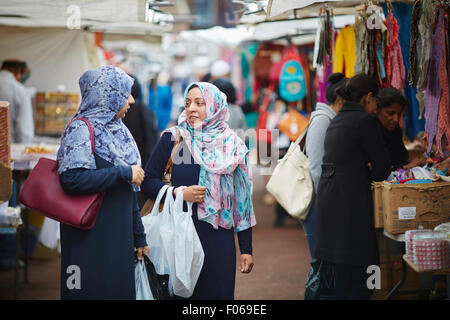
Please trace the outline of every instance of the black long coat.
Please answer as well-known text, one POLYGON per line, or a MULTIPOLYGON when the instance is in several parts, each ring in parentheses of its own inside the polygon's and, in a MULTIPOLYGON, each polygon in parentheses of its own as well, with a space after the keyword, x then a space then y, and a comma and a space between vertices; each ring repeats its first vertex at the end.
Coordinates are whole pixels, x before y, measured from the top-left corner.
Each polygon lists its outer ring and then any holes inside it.
POLYGON ((364 111, 362 107, 358 104, 346 102, 340 112, 331 122, 327 130, 324 144, 325 150, 322 167, 322 173, 319 183, 316 201, 316 222, 315 231, 316 243, 313 258, 339 264, 366 266, 380 263, 374 225, 373 204, 371 186, 371 181, 384 181, 390 173, 390 163, 377 120, 364 111))

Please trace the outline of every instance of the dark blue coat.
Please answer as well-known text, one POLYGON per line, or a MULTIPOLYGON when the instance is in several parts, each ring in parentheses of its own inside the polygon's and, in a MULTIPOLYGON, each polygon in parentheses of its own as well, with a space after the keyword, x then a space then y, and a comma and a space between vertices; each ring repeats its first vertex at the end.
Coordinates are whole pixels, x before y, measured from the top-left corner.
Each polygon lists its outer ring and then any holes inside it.
MULTIPOLYGON (((220 227, 216 230, 209 223, 198 220, 197 211, 197 204, 194 204, 192 217, 196 230, 201 242, 205 255, 203 267, 193 294, 192 299, 197 299, 201 300, 210 299, 234 299, 235 278, 236 268, 236 251, 235 244, 234 229, 225 229, 220 227)), ((145 169, 145 177, 142 187, 142 191, 150 198, 155 199, 159 191, 164 184, 161 180, 166 165, 172 151, 174 141, 172 141, 170 133, 165 133, 159 141, 145 169)), ((172 183, 174 187, 183 186, 198 185, 199 180, 200 166, 194 162, 191 154, 190 164, 174 164, 172 174, 172 183)), ((252 228, 237 233, 241 254, 252 254, 252 228)), ((183 150, 188 150, 184 142, 180 146, 179 156, 183 157, 183 150)))
POLYGON ((134 269, 134 248, 146 246, 145 235, 136 200, 136 196, 129 182, 132 177, 131 167, 123 166, 116 166, 95 155, 97 169, 93 170, 83 169, 73 169, 63 172, 60 176, 60 182, 66 193, 76 195, 87 194, 105 191, 106 193, 95 226, 90 230, 83 230, 61 224, 61 299, 136 299, 134 269), (71 277, 72 273, 67 273, 68 268, 73 265, 80 267, 81 289, 70 289, 66 282, 72 282, 71 277))

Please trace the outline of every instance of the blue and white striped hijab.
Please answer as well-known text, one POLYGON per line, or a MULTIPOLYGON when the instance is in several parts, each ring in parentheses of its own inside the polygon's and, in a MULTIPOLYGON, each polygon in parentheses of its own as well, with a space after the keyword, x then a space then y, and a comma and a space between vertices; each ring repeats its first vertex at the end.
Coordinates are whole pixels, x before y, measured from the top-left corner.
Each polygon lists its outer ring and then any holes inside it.
MULTIPOLYGON (((82 98, 78 111, 74 118, 83 117, 89 120, 95 132, 95 153, 102 158, 116 165, 141 165, 141 158, 135 141, 129 130, 123 123, 121 119, 115 119, 115 115, 123 108, 130 94, 134 80, 119 68, 112 66, 106 66, 86 71, 81 77, 79 82, 82 98)), ((83 121, 74 121, 67 128, 61 140, 61 145, 57 157, 59 164, 58 174, 74 168, 96 169, 95 159, 92 153, 88 127, 83 121)))

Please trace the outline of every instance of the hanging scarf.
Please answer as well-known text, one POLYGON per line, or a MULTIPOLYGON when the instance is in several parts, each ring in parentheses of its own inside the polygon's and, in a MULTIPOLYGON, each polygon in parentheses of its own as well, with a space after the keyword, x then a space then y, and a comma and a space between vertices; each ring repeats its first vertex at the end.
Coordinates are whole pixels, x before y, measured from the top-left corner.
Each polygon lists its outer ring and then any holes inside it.
POLYGON ((389 32, 388 37, 389 41, 387 49, 387 53, 385 57, 387 76, 387 83, 388 87, 393 87, 399 90, 403 90, 405 79, 405 68, 400 44, 399 39, 399 30, 400 28, 396 19, 393 13, 390 11, 386 18, 385 22, 389 32))
MULTIPOLYGON (((84 72, 79 82, 82 97, 82 101, 74 118, 84 117, 90 121, 95 133, 95 153, 102 158, 116 165, 141 165, 141 158, 135 140, 121 119, 115 119, 116 113, 123 108, 129 97, 134 80, 120 69, 112 66, 106 66, 84 72)), ((88 128, 83 121, 73 121, 67 128, 61 140, 61 145, 58 151, 59 174, 70 169, 77 168, 96 169, 95 158, 92 154, 88 128)))
POLYGON ((210 223, 216 230, 219 226, 230 230, 233 226, 237 232, 250 228, 256 224, 251 196, 252 190, 251 175, 248 155, 249 151, 241 139, 231 130, 226 122, 229 118, 229 111, 227 106, 226 97, 219 89, 210 83, 203 82, 191 83, 185 90, 185 100, 189 91, 195 85, 200 88, 206 105, 206 112, 207 116, 200 127, 192 128, 186 119, 186 111, 183 111, 179 117, 177 126, 167 129, 172 135, 176 136, 176 129, 178 129, 190 152, 196 164, 200 164, 199 185, 207 187, 204 201, 198 204, 198 219, 210 223))
POLYGON ((428 145, 426 155, 429 156, 432 151, 432 147, 435 141, 438 127, 438 117, 439 105, 441 94, 440 70, 443 51, 442 35, 441 30, 443 22, 443 11, 440 11, 437 22, 437 26, 432 37, 431 57, 429 65, 428 76, 425 83, 426 86, 424 91, 425 107, 425 135, 428 140, 428 145))
POLYGON ((442 8, 439 16, 443 15, 441 29, 435 32, 441 32, 442 46, 442 59, 439 72, 441 87, 441 96, 438 114, 438 127, 436 136, 437 156, 443 158, 444 156, 444 150, 450 150, 450 117, 449 80, 448 67, 449 63, 448 58, 448 19, 442 8))

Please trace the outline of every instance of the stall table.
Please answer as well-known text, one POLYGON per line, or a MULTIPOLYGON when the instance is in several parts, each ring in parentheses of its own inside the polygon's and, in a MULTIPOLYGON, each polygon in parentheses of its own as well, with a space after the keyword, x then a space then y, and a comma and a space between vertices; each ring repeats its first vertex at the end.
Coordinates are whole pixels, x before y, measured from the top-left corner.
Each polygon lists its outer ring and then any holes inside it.
POLYGON ((402 275, 400 280, 388 294, 385 298, 385 300, 390 300, 394 296, 398 294, 402 294, 411 293, 408 291, 399 291, 402 286, 406 282, 407 269, 408 264, 415 272, 420 273, 427 273, 433 275, 450 275, 450 269, 434 270, 421 270, 406 256, 405 243, 405 234, 392 234, 383 229, 383 234, 387 237, 395 241, 402 243, 402 275))
MULTIPOLYGON (((26 145, 22 144, 12 144, 11 151, 13 163, 13 179, 17 182, 18 186, 17 190, 19 194, 22 186, 31 170, 32 170, 40 158, 45 157, 54 160, 56 159, 56 154, 59 147, 58 143, 59 139, 44 137, 35 137, 35 143, 26 145), (26 147, 40 147, 53 151, 46 153, 25 153, 26 147)), ((24 283, 28 283, 28 260, 29 250, 28 246, 29 242, 29 209, 21 203, 20 205, 25 216, 23 216, 25 237, 24 250, 24 283)))
MULTIPOLYGON (((19 237, 16 236, 16 253, 15 258, 14 279, 14 298, 17 299, 19 298, 19 237)), ((8 224, 10 225, 0 225, 0 234, 16 234, 17 236, 17 231, 20 225, 14 225, 8 224)), ((15 210, 20 210, 20 208, 16 208, 15 210)))

